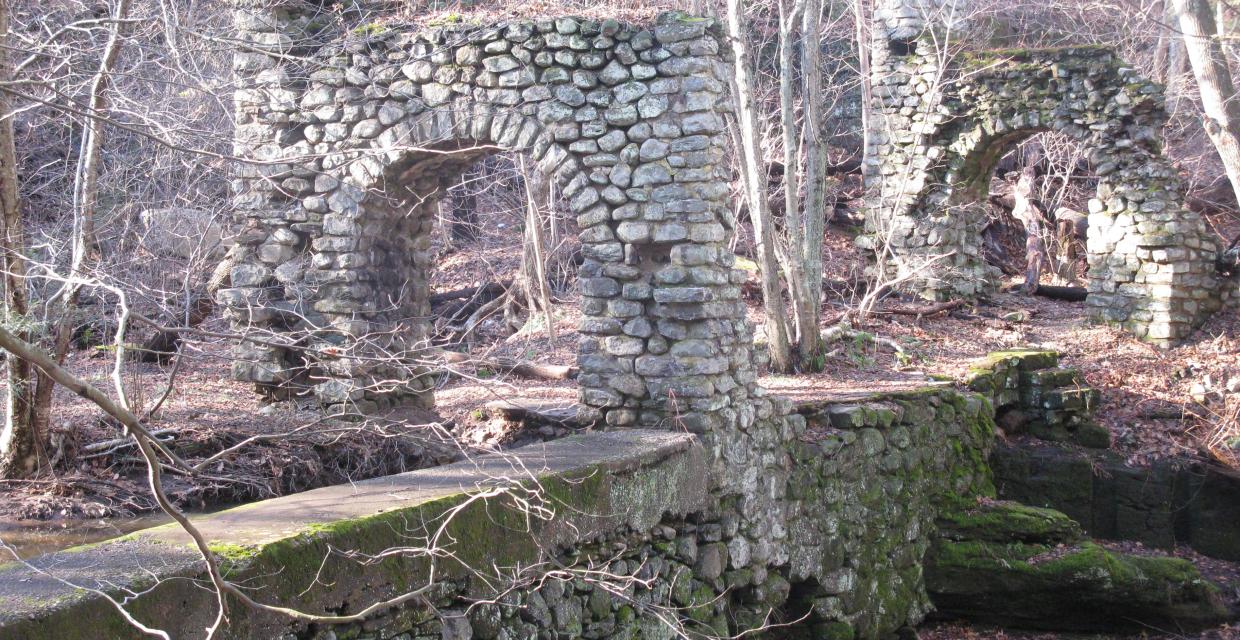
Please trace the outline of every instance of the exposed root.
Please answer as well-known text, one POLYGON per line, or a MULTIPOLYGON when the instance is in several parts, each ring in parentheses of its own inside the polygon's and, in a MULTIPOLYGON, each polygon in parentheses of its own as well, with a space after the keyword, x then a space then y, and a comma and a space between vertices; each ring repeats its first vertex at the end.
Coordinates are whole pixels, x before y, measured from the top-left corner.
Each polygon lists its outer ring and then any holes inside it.
MULTIPOLYGON (((886 347, 898 353, 903 354, 905 350, 900 344, 893 340, 874 335, 868 332, 857 330, 853 328, 849 319, 845 317, 837 323, 823 331, 821 335, 822 344, 826 345, 838 342, 849 341, 856 343, 867 342, 879 346, 886 347)), ((840 350, 836 349, 826 354, 829 356, 839 355, 840 350)))

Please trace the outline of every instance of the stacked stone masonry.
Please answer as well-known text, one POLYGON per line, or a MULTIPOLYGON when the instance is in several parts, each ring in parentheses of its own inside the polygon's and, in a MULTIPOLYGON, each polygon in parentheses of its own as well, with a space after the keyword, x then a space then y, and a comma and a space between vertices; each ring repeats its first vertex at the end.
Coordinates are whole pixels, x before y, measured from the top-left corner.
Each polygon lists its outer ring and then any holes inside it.
POLYGON ((716 426, 719 413, 742 405, 755 381, 750 335, 738 294, 744 272, 735 269, 727 241, 733 230, 725 155, 726 69, 716 20, 668 13, 650 28, 573 18, 404 30, 390 24, 334 35, 332 21, 313 4, 240 1, 235 18, 244 46, 235 58, 238 155, 256 159, 237 177, 235 203, 246 219, 231 287, 220 294, 237 326, 287 335, 288 347, 267 343, 240 351, 233 374, 277 393, 314 393, 323 404, 366 413, 411 398, 430 404, 430 377, 407 373, 427 345, 428 279, 434 257, 428 240, 437 200, 479 156, 500 151, 522 151, 559 184, 582 231, 580 397, 587 419, 613 426, 673 427, 705 432, 716 426))
POLYGON ((238 155, 264 160, 247 167, 236 183, 236 203, 248 218, 230 288, 220 293, 239 329, 266 329, 290 341, 288 348, 267 343, 239 352, 233 374, 278 394, 313 392, 323 405, 364 414, 397 402, 431 403, 431 379, 409 368, 425 350, 432 204, 478 156, 499 151, 522 151, 559 184, 581 228, 580 419, 605 427, 640 427, 700 433, 708 453, 713 496, 733 504, 738 566, 773 567, 787 564, 787 443, 804 422, 757 385, 752 337, 739 296, 740 272, 727 243, 734 227, 725 159, 726 64, 720 24, 712 19, 665 13, 650 28, 574 18, 517 21, 494 25, 451 24, 422 30, 377 24, 334 35, 332 19, 312 4, 239 1, 235 22, 245 42, 234 63, 244 89, 237 94, 238 155))
MULTIPOLYGON (((614 638, 736 637, 773 623, 790 623, 790 637, 883 640, 931 611, 921 567, 941 512, 994 493, 986 460, 994 436, 990 404, 980 395, 939 388, 818 402, 798 407, 783 431, 761 426, 780 445, 723 470, 746 479, 733 486, 720 472, 718 442, 689 434, 633 429, 584 434, 456 464, 288 496, 203 517, 198 524, 225 562, 226 574, 262 601, 319 613, 352 612, 434 581, 421 599, 348 624, 316 624, 235 604, 220 637, 295 640, 614 638), (366 563, 332 549, 375 555, 397 546, 411 551, 366 563), (444 534, 437 560, 417 553, 442 526, 444 534), (504 480, 539 468, 537 485, 504 480), (468 496, 494 487, 508 487, 480 500, 468 496), (747 492, 727 489, 750 483, 747 492)), ((201 576, 201 563, 180 529, 168 526, 102 545, 72 550, 35 561, 38 567, 78 584, 144 592, 128 604, 132 614, 181 638, 199 631, 213 619, 213 595, 186 580, 151 581, 162 576, 201 576), (153 570, 154 576, 132 571, 135 561, 153 570)), ((106 601, 30 569, 0 565, 0 637, 76 639, 141 637, 106 601)))
POLYGON ((1059 366, 1059 354, 1053 350, 1019 349, 993 353, 972 367, 964 381, 970 389, 987 396, 995 408, 997 423, 1005 434, 1014 436, 1027 433, 1043 440, 1069 443, 1104 450, 1110 446, 1110 433, 1093 418, 1101 399, 1100 391, 1086 384, 1080 370, 1059 366))
POLYGON ((1167 347, 1187 337, 1205 318, 1235 298, 1235 284, 1218 275, 1215 264, 1220 247, 1197 213, 1184 207, 1183 187, 1173 166, 1161 154, 1161 129, 1166 120, 1163 91, 1105 48, 1085 47, 1045 50, 1011 50, 952 56, 945 67, 940 46, 945 26, 927 1, 889 0, 875 10, 880 22, 872 49, 872 114, 864 172, 867 188, 867 232, 860 245, 875 252, 887 277, 931 299, 978 295, 994 288, 998 273, 982 256, 982 230, 988 218, 982 208, 996 163, 1012 147, 1037 132, 1056 131, 1084 143, 1099 186, 1089 205, 1087 254, 1089 265, 1088 306, 1093 318, 1122 326, 1142 338, 1167 347))

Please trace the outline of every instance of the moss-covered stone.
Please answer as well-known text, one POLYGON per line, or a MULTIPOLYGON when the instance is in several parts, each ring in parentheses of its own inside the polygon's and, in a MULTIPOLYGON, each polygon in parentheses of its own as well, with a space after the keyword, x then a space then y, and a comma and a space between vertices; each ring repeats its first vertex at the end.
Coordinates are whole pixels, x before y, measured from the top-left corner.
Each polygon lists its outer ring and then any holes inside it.
POLYGON ((1051 509, 1032 507, 1009 501, 984 501, 971 508, 955 509, 940 513, 937 522, 939 535, 945 539, 959 541, 965 540, 999 542, 1018 542, 1054 544, 1075 542, 1081 538, 1082 532, 1079 524, 1061 512, 1051 509))
POLYGON ((1089 542, 1067 549, 1043 544, 1007 543, 978 540, 961 541, 939 538, 932 546, 926 562, 926 585, 937 608, 946 613, 1004 625, 1055 630, 1115 630, 1153 627, 1160 628, 1201 629, 1221 623, 1229 617, 1215 586, 1206 581, 1192 564, 1178 558, 1137 556, 1115 553, 1089 542))

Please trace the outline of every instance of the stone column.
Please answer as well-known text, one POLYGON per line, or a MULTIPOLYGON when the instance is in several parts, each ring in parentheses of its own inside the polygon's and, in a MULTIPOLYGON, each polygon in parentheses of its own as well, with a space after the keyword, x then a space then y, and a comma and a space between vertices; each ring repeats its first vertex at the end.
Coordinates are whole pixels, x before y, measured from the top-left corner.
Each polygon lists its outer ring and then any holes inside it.
POLYGON ((935 182, 931 174, 941 167, 945 149, 936 147, 936 138, 946 120, 944 72, 945 39, 960 36, 946 31, 940 20, 940 3, 933 0, 883 0, 875 9, 871 59, 872 97, 864 177, 866 189, 866 234, 857 240, 860 247, 878 257, 873 267, 888 281, 900 279, 903 288, 931 299, 974 295, 990 289, 995 272, 981 259, 981 216, 947 209, 946 194, 927 194, 935 182), (933 38, 931 29, 942 32, 933 38))
POLYGON ((296 265, 289 264, 305 243, 301 233, 317 222, 300 206, 300 196, 312 188, 314 175, 288 159, 310 151, 302 141, 301 124, 295 116, 306 83, 305 70, 295 59, 309 55, 318 45, 319 33, 326 23, 319 5, 301 0, 233 0, 236 45, 232 62, 237 86, 234 96, 235 126, 234 155, 252 161, 238 163, 233 182, 233 202, 241 232, 237 239, 238 262, 231 272, 231 288, 220 290, 219 297, 235 327, 268 344, 245 342, 236 347, 233 375, 236 379, 253 382, 269 392, 278 392, 295 370, 294 354, 270 343, 281 341, 280 335, 267 332, 290 322, 285 316, 299 312, 293 305, 281 304, 286 298, 280 282, 297 280, 296 265))
POLYGON ((722 67, 719 24, 711 19, 665 13, 653 30, 632 36, 638 66, 649 68, 649 93, 636 104, 643 121, 627 130, 636 153, 613 168, 609 177, 616 195, 603 191, 603 198, 628 200, 610 213, 616 242, 608 252, 592 251, 582 269, 583 312, 590 316, 583 327, 581 399, 588 412, 614 426, 639 425, 704 432, 736 421, 739 399, 746 397, 755 380, 750 336, 738 295, 743 273, 732 269, 733 256, 726 242, 734 226, 729 203, 724 151, 728 143, 721 111, 728 108, 726 67, 722 67))

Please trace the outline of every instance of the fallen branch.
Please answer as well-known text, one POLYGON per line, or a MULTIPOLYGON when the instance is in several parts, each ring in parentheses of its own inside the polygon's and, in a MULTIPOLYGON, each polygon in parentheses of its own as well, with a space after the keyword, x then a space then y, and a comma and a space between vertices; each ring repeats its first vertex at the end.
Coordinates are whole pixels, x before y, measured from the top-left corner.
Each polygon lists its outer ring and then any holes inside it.
POLYGON ((492 282, 479 286, 463 288, 440 293, 432 294, 428 299, 432 307, 449 301, 472 298, 476 296, 482 296, 488 300, 504 293, 511 286, 512 280, 506 280, 502 282, 492 282))
POLYGON ((468 363, 478 367, 490 368, 500 373, 508 373, 520 377, 545 380, 568 380, 575 379, 580 371, 576 366, 535 363, 508 358, 479 358, 466 353, 445 350, 438 353, 444 361, 453 364, 463 364, 468 363))
MULTIPOLYGON (((132 446, 136 444, 131 437, 127 436, 126 437, 118 438, 90 444, 83 447, 83 451, 88 452, 94 452, 106 450, 115 447, 132 446)), ((167 434, 175 433, 176 429, 169 428, 151 431, 150 435, 157 438, 167 434)), ((161 441, 167 441, 166 439, 161 441)))
POLYGON ((898 353, 904 353, 903 347, 893 340, 880 337, 870 333, 853 329, 850 323, 846 321, 841 321, 823 331, 821 337, 823 344, 841 341, 848 339, 867 342, 887 347, 898 353))
POLYGON ((497 296, 476 309, 465 321, 456 340, 458 342, 466 340, 470 336, 480 323, 501 309, 507 295, 507 291, 505 295, 497 296))
POLYGON ((952 310, 964 305, 965 301, 962 299, 957 299, 918 307, 906 308, 896 308, 882 309, 882 313, 923 317, 937 314, 952 310))

